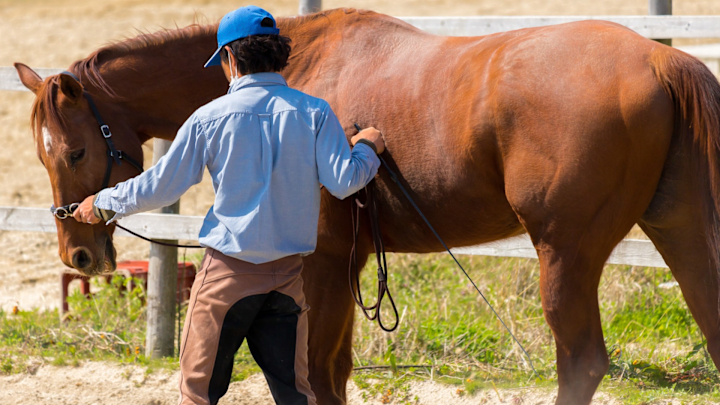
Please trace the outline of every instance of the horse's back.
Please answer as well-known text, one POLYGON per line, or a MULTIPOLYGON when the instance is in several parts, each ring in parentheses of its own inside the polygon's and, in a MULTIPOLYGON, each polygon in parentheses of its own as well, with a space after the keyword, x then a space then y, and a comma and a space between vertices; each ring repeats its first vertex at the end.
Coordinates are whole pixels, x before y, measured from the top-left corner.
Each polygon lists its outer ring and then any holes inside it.
MULTIPOLYGON (((596 207, 616 191, 638 187, 643 200, 654 191, 648 187, 660 173, 672 129, 672 103, 655 78, 648 59, 658 45, 621 26, 609 22, 591 21, 525 29, 479 37, 445 37, 430 35, 385 15, 350 15, 343 17, 352 21, 343 32, 341 45, 325 57, 311 93, 328 99, 347 129, 354 120, 365 126, 374 124, 385 133, 392 159, 442 234, 447 235, 451 245, 473 244, 517 234, 529 225, 517 218, 531 214, 542 219, 546 206, 560 207, 592 197, 587 206, 596 207), (624 171, 639 174, 623 179, 624 171)), ((417 237, 387 234, 389 249, 422 251, 440 248, 406 205, 381 181, 380 198, 392 212, 387 229, 406 230, 417 237)), ((582 215, 592 217, 592 208, 582 215)))

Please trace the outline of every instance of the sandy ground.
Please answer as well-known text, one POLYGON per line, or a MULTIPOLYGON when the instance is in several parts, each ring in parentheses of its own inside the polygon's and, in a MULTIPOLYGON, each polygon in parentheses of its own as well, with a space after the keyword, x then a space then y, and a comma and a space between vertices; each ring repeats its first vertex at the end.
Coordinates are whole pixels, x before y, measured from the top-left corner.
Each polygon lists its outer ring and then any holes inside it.
MULTIPOLYGON (((177 388, 178 374, 165 372, 146 373, 143 368, 132 366, 121 366, 102 363, 87 363, 78 368, 43 366, 31 373, 0 377, 0 405, 173 405, 177 403, 178 393, 177 388)), ((456 387, 429 381, 411 383, 407 392, 403 392, 402 398, 418 398, 417 402, 403 402, 392 396, 385 398, 364 398, 363 393, 354 383, 350 382, 348 392, 349 404, 378 405, 382 404, 407 403, 432 405, 445 404, 461 405, 498 404, 552 405, 557 393, 546 389, 535 389, 483 390, 471 395, 460 395, 456 387)), ((262 374, 256 374, 241 382, 232 383, 226 396, 220 400, 219 405, 269 405, 274 404, 262 374)), ((620 405, 605 394, 598 394, 592 404, 599 405, 620 405)))
MULTIPOLYGON (((0 0, 0 66, 8 66, 17 61, 26 63, 33 67, 66 67, 106 43, 135 35, 139 31, 154 31, 162 27, 183 26, 195 21, 203 23, 216 22, 224 13, 247 3, 240 1, 216 0, 111 0, 0 0)), ((145 378, 142 369, 91 363, 78 368, 57 368, 43 365, 35 374, 0 377, 0 404, 169 404, 175 402, 176 376, 159 373, 145 378)), ((515 1, 497 0, 324 0, 325 9, 344 6, 370 9, 394 15, 576 15, 647 14, 647 0, 519 0, 515 1)), ((17 305, 23 308, 53 308, 59 305, 58 275, 64 268, 57 255, 57 240, 54 234, 0 232, 0 307, 7 310, 17 305)), ((32 93, 2 92, 0 96, 0 123, 2 142, 0 149, 0 206, 48 207, 51 201, 51 192, 47 174, 36 158, 29 125, 29 113, 33 98, 32 93)), ((485 392, 474 398, 459 398, 453 388, 429 382, 413 386, 410 394, 419 396, 421 403, 433 404, 500 403, 497 394, 485 392)), ((255 376, 246 381, 234 384, 223 404, 271 404, 262 377, 255 376)), ((186 194, 182 200, 182 214, 203 215, 212 202, 213 193, 206 180, 186 194)), ((552 404, 553 394, 540 391, 501 391, 502 403, 552 404)), ((689 0, 675 3, 675 14, 720 14, 720 2, 716 0, 689 0)), ((122 238, 117 241, 119 260, 147 258, 148 245, 140 241, 122 238)), ((298 7, 295 0, 259 0, 254 2, 279 16, 294 15, 298 7)), ((351 393, 352 403, 362 403, 358 390, 353 386, 351 393)))

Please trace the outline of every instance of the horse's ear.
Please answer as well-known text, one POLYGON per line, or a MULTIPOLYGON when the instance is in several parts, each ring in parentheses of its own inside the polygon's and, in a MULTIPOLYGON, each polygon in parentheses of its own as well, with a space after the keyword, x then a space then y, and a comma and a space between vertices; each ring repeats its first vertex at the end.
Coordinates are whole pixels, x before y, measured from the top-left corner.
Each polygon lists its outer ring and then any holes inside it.
POLYGON ((34 93, 37 93, 41 86, 43 81, 41 77, 34 71, 29 67, 22 63, 14 63, 14 67, 16 68, 18 75, 23 85, 34 93))
POLYGON ((69 101, 73 103, 77 103, 82 98, 83 92, 83 88, 81 84, 74 78, 69 75, 65 74, 60 74, 60 89, 62 93, 69 101))

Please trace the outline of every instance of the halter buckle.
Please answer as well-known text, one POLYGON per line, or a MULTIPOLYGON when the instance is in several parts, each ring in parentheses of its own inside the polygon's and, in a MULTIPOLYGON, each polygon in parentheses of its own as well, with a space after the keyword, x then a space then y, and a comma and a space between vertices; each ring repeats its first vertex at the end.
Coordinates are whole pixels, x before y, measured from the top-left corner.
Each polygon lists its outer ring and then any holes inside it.
POLYGON ((79 203, 74 203, 56 208, 53 203, 50 209, 51 213, 58 219, 62 220, 73 217, 74 213, 77 209, 79 207, 79 203))
POLYGON ((100 126, 101 132, 103 137, 106 139, 110 138, 112 135, 108 125, 106 124, 100 126))

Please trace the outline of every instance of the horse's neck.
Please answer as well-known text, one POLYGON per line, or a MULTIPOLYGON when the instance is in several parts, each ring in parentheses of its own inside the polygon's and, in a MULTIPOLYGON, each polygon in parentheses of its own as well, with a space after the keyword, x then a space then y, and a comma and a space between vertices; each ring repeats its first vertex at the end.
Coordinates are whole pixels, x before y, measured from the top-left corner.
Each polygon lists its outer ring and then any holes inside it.
POLYGON ((224 94, 227 89, 227 81, 218 68, 203 69, 203 65, 216 45, 214 33, 188 37, 151 48, 139 50, 104 61, 100 69, 103 78, 119 97, 101 96, 105 102, 113 105, 118 117, 112 117, 129 125, 142 141, 155 137, 169 140, 173 139, 183 122, 199 107, 224 94))

